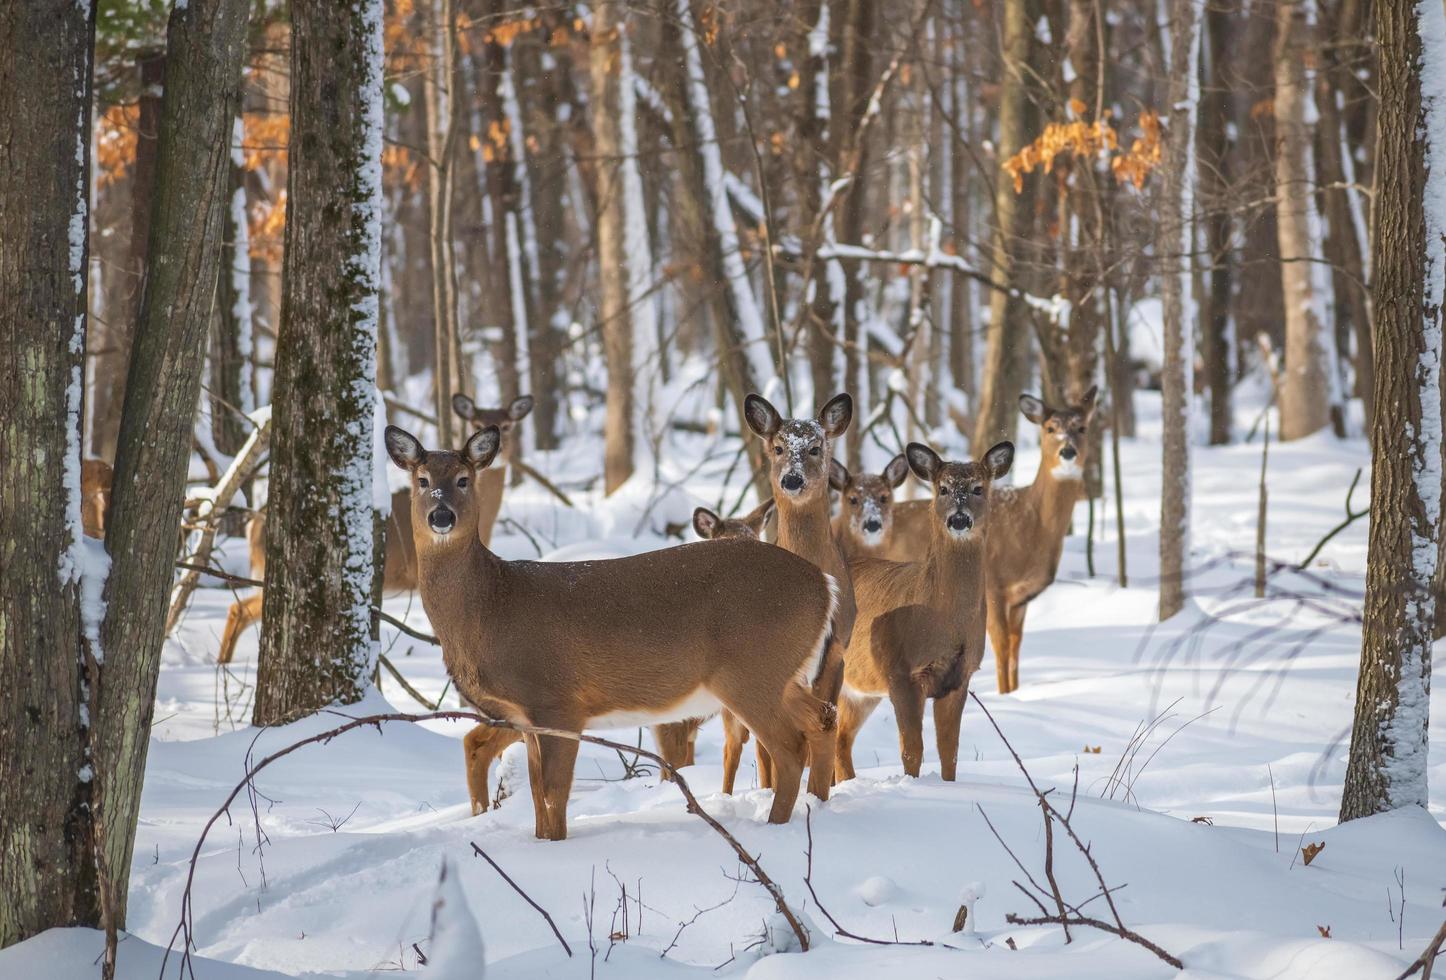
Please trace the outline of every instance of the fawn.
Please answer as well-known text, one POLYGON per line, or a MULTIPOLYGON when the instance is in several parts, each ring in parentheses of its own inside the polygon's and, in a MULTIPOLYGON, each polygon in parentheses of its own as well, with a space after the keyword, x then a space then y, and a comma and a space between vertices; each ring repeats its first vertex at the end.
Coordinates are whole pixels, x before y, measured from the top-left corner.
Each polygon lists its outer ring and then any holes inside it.
MULTIPOLYGON (((1034 482, 1026 487, 1002 487, 995 491, 995 532, 988 541, 988 567, 986 593, 989 640, 994 651, 999 692, 1008 694, 1019 688, 1018 663, 1026 606, 1054 581, 1075 504, 1085 493, 1084 475, 1088 449, 1087 431, 1094 415, 1097 387, 1091 387, 1078 402, 1063 409, 1052 408, 1031 395, 1020 395, 1021 414, 1040 427, 1041 458, 1034 482)), ((898 560, 911 560, 922 553, 927 529, 927 501, 903 502, 895 508, 895 534, 890 556, 898 560)))
MULTIPOLYGON (((763 439, 778 520, 778 546, 810 561, 837 583, 839 595, 838 608, 824 660, 812 689, 816 697, 837 706, 844 673, 843 659, 855 618, 855 604, 849 566, 832 533, 830 511, 831 442, 844 434, 853 417, 852 396, 842 392, 826 402, 816 418, 785 419, 768 401, 756 393, 745 397, 744 414, 749 428, 763 439)), ((811 757, 808 790, 821 800, 827 800, 833 780, 833 743, 819 744, 829 757, 811 757)), ((758 745, 760 785, 772 785, 773 773, 767 744, 758 745)))
POLYGON ((840 492, 840 506, 832 527, 833 534, 846 558, 850 560, 860 557, 886 557, 893 529, 893 492, 907 477, 909 470, 905 457, 901 454, 892 459, 880 475, 866 474, 852 474, 837 460, 832 461, 831 485, 840 492))
POLYGON ((836 770, 840 780, 854 777, 852 747, 856 734, 884 694, 888 694, 896 713, 904 771, 918 777, 923 754, 922 728, 925 699, 935 698, 935 727, 943 779, 955 779, 960 724, 970 679, 982 661, 984 647, 986 542, 992 521, 992 483, 1009 472, 1015 448, 1005 441, 991 448, 979 462, 946 462, 925 444, 909 443, 904 454, 913 473, 933 486, 933 497, 928 501, 931 536, 921 558, 905 563, 870 557, 851 562, 859 614, 846 657, 845 682, 839 708, 836 770))
MULTIPOLYGON (((704 540, 761 539, 764 526, 775 508, 771 497, 742 518, 724 518, 705 507, 695 508, 692 523, 699 538, 704 540)), ((661 755, 674 768, 694 764, 696 735, 701 725, 708 718, 696 718, 654 726, 653 734, 661 755)), ((723 791, 728 794, 732 793, 743 744, 748 738, 747 729, 726 710, 722 712, 725 735, 723 791)), ((663 779, 671 778, 665 770, 663 779)))
POLYGON ((479 475, 477 489, 482 495, 478 526, 479 537, 483 544, 490 546, 492 532, 499 514, 508 473, 508 467, 513 461, 516 451, 515 438, 510 438, 517 424, 530 413, 534 405, 534 398, 527 394, 514 399, 503 408, 479 408, 469 396, 459 393, 453 395, 452 404, 454 414, 478 429, 496 425, 504 440, 500 463, 479 475))
MULTIPOLYGON (((495 425, 473 434, 461 451, 429 451, 411 434, 389 425, 385 438, 388 454, 412 479, 411 513, 422 602, 442 645, 444 663, 461 694, 491 716, 519 724, 580 732, 587 728, 659 723, 701 717, 726 707, 768 746, 778 774, 769 822, 787 823, 797 798, 806 752, 834 740, 835 708, 812 693, 838 603, 836 586, 829 576, 797 556, 753 540, 699 542, 616 560, 548 563, 500 560, 479 539, 480 493, 473 480, 494 461, 501 441, 495 425)), ((537 837, 559 841, 567 836, 566 810, 579 743, 571 738, 525 734, 537 837)), ((470 786, 475 784, 473 744, 466 745, 470 786)))

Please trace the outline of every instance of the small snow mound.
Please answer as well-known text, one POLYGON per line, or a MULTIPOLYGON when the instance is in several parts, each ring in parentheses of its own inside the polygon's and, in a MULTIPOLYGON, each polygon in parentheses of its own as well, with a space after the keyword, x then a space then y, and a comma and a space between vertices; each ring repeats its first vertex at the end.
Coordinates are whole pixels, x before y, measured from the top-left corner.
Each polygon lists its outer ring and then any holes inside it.
MULTIPOLYGON (((776 910, 765 919, 761 946, 758 951, 760 957, 781 953, 794 953, 803 952, 797 933, 782 912, 776 910)), ((804 931, 811 939, 814 933, 803 919, 799 919, 804 931)))
POLYGON ((505 801, 519 795, 527 798, 523 805, 525 809, 530 809, 531 788, 527 776, 527 750, 524 742, 519 741, 508 746, 503 752, 497 765, 497 778, 494 805, 499 806, 505 801))
POLYGON ((868 906, 875 907, 885 904, 893 900, 897 895, 899 890, 897 884, 891 879, 886 876, 873 876, 863 881, 854 889, 854 893, 868 906))
POLYGON ((476 919, 467 903, 454 867, 444 859, 432 905, 431 936, 426 966, 423 975, 431 980, 470 980, 483 976, 484 950, 476 919))

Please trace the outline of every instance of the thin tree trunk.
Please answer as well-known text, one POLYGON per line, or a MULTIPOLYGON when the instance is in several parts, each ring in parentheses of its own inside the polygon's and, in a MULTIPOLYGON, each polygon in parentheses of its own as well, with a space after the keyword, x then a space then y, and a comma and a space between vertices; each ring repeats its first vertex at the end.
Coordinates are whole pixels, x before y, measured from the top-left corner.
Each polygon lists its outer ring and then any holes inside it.
POLYGON ((268 576, 257 677, 255 723, 272 724, 293 720, 335 701, 355 702, 369 684, 375 648, 370 613, 375 566, 376 510, 389 496, 374 491, 373 433, 381 207, 380 162, 382 127, 382 12, 380 0, 345 9, 327 0, 292 0, 291 145, 311 151, 291 154, 283 286, 283 312, 277 356, 266 546, 268 576), (339 193, 350 207, 333 206, 339 193))
POLYGON ((1361 658, 1351 744, 1340 815, 1342 821, 1428 801, 1427 772, 1430 669, 1434 599, 1430 586, 1437 560, 1441 510, 1441 368, 1443 305, 1446 301, 1446 124, 1446 86, 1441 83, 1440 66, 1446 63, 1446 8, 1437 0, 1376 0, 1374 5, 1380 76, 1373 254, 1373 308, 1375 316, 1376 409, 1373 432, 1372 499, 1361 658))
POLYGON ((81 576, 93 573, 83 559, 93 554, 81 535, 80 458, 88 245, 92 63, 95 22, 92 4, 13 0, 0 9, 0 147, 0 311, 0 488, 0 550, 6 566, 0 578, 0 847, 0 948, 54 927, 98 924, 100 915, 90 813, 93 782, 83 775, 89 762, 87 673, 82 656, 81 576))
POLYGON ((1163 423, 1159 617, 1162 622, 1181 610, 1185 595, 1184 564, 1189 551, 1191 476, 1189 430, 1193 393, 1194 315, 1191 287, 1191 239, 1194 173, 1193 149, 1198 98, 1198 63, 1200 22, 1205 0, 1171 0, 1170 70, 1167 103, 1170 109, 1162 168, 1158 252, 1160 256, 1163 307, 1164 361, 1162 376, 1163 423))
POLYGON ((234 456, 251 430, 237 412, 249 413, 255 409, 252 373, 253 348, 251 288, 251 269, 244 169, 241 146, 241 122, 238 115, 233 127, 230 164, 228 168, 228 199, 225 211, 220 268, 218 276, 217 314, 215 319, 210 364, 210 388, 214 397, 211 405, 213 438, 218 451, 234 456))
POLYGON ((1226 123, 1230 97, 1223 68, 1230 39, 1230 11, 1217 5, 1208 7, 1205 16, 1206 41, 1203 48, 1199 140, 1200 207, 1203 213, 1208 261, 1207 283, 1201 294, 1202 349, 1209 397, 1210 445, 1225 445, 1231 441, 1233 418, 1232 394, 1233 384, 1230 304, 1233 252, 1231 239, 1230 162, 1230 140, 1226 123))
POLYGON ((453 392, 461 390, 462 367, 458 362, 459 341, 453 218, 455 151, 454 132, 461 100, 457 90, 455 22, 452 0, 429 0, 429 32, 433 65, 425 92, 429 164, 428 169, 429 232, 434 333, 434 389, 439 444, 450 448, 459 445, 451 404, 453 392))

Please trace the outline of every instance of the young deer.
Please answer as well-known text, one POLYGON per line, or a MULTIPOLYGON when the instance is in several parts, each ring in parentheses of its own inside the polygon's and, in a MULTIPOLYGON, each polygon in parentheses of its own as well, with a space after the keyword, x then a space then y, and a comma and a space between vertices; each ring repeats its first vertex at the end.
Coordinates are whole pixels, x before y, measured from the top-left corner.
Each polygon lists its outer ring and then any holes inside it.
POLYGON ((904 453, 914 474, 934 487, 929 509, 931 536, 921 559, 905 563, 867 557, 851 562, 859 614, 846 657, 845 686, 840 704, 836 770, 840 780, 853 778, 852 746, 857 732, 886 693, 894 706, 905 773, 918 777, 923 754, 923 711, 926 698, 935 698, 935 729, 943 779, 955 779, 960 724, 970 678, 982 662, 985 628, 985 567, 993 482, 1008 473, 1015 449, 1005 441, 991 448, 980 462, 945 462, 930 447, 911 442, 904 453))
MULTIPOLYGON (((391 515, 387 523, 384 560, 383 587, 387 593, 413 591, 417 588, 415 550, 409 514, 411 509, 410 490, 400 490, 392 495, 391 515)), ((230 606, 216 662, 223 665, 231 662, 240 636, 262 618, 263 592, 257 592, 237 600, 230 606)), ((246 526, 251 578, 264 581, 266 568, 265 529, 265 511, 254 512, 246 526)))
POLYGON ((453 396, 452 405, 455 414, 478 429, 493 426, 498 428, 503 440, 503 447, 499 455, 499 464, 479 475, 476 489, 481 496, 478 526, 480 540, 486 546, 490 546, 491 535, 499 513, 507 480, 508 468, 515 458, 516 445, 513 433, 516 427, 530 412, 535 404, 531 395, 518 397, 505 407, 488 409, 478 407, 470 397, 460 393, 453 396))
POLYGON ((840 493, 840 508, 833 521, 833 535, 848 560, 861 557, 886 557, 893 529, 893 492, 907 477, 909 470, 905 457, 901 454, 892 459, 880 475, 866 474, 853 475, 837 460, 832 461, 831 483, 840 493))
MULTIPOLYGON (((989 638, 995 654, 998 688, 1002 694, 1018 689, 1018 660, 1026 607, 1054 581, 1075 504, 1085 492, 1083 477, 1088 449, 1087 431, 1094 413, 1097 389, 1092 386, 1078 403, 1063 409, 1052 408, 1033 396, 1023 394, 1019 400, 1022 415, 1040 427, 1041 458, 1034 482, 1026 487, 1004 487, 995 491, 995 526, 998 532, 988 542, 989 569, 986 588, 989 638)), ((928 501, 911 501, 895 506, 895 533, 889 556, 898 561, 914 560, 923 553, 928 533, 928 501)))
MULTIPOLYGON (((832 578, 838 584, 839 603, 825 657, 813 687, 814 696, 837 706, 844 673, 843 656, 854 626, 855 604, 849 566, 832 533, 830 511, 831 444, 847 430, 853 413, 852 396, 842 392, 828 401, 815 419, 803 418, 785 419, 766 399, 756 394, 747 395, 744 405, 745 420, 754 433, 763 438, 778 519, 778 546, 806 559, 832 578)), ((833 777, 833 742, 821 746, 829 755, 811 757, 809 791, 822 800, 828 799, 833 777)), ((760 744, 758 753, 760 785, 771 786, 773 775, 767 744, 760 744)))
MULTIPOLYGON (((786 823, 794 807, 807 751, 833 740, 834 708, 811 694, 837 606, 837 587, 823 572, 784 550, 747 540, 688 544, 622 559, 550 563, 501 560, 479 541, 480 492, 473 480, 493 462, 500 444, 500 432, 492 425, 474 434, 460 451, 428 451, 407 432, 390 425, 385 432, 389 456, 411 475, 413 526, 422 602, 442 645, 444 662, 460 693, 490 715, 517 723, 567 730, 680 721, 726 708, 742 719, 770 750, 778 771, 770 822, 786 823)), ((526 735, 537 837, 558 840, 566 838, 566 810, 579 743, 568 738, 526 735)))
MULTIPOLYGON (((692 525, 701 540, 761 539, 765 524, 775 508, 771 497, 742 518, 723 518, 708 508, 699 507, 694 510, 692 525)), ((694 765, 696 736, 701 724, 708 718, 696 718, 685 721, 658 725, 652 729, 661 756, 672 766, 694 765)), ((725 734, 723 792, 732 794, 737 769, 741 758, 742 746, 748 739, 747 729, 725 709, 722 713, 725 734)))

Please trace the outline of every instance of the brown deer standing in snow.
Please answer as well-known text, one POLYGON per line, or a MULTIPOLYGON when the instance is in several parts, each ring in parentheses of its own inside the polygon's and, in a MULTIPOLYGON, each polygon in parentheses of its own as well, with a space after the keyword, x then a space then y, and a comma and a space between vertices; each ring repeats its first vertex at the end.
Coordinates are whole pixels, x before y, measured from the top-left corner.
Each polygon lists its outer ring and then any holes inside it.
MULTIPOLYGON (((442 645, 444 662, 461 695, 490 715, 517 723, 569 731, 686 720, 726 708, 740 718, 771 752, 777 775, 770 822, 789 821, 807 754, 833 742, 834 708, 809 691, 823 658, 837 604, 837 586, 816 567, 778 548, 747 540, 695 543, 616 560, 550 563, 501 560, 478 540, 480 496, 473 480, 493 462, 499 448, 500 432, 492 426, 475 433, 460 451, 427 451, 413 436, 392 425, 385 432, 389 456, 411 475, 413 526, 422 602, 442 645)), ((557 840, 566 838, 566 810, 579 743, 568 738, 526 735, 538 837, 557 840)))
POLYGON ((868 558, 852 561, 858 616, 846 657, 845 685, 839 707, 837 770, 839 780, 853 778, 852 746, 857 732, 885 694, 892 700, 898 726, 903 766, 907 775, 918 776, 923 754, 923 711, 926 698, 935 698, 934 719, 943 779, 955 779, 960 724, 969 682, 982 661, 984 647, 986 542, 993 522, 992 483, 1009 472, 1015 449, 1007 441, 991 448, 980 462, 946 462, 924 444, 909 443, 905 454, 912 472, 934 488, 929 504, 930 538, 922 556, 910 563, 868 558))
MULTIPOLYGON (((1034 396, 1022 395, 1019 400, 1022 415, 1040 427, 1041 458, 1034 482, 1026 487, 1003 487, 995 491, 993 528, 988 544, 987 606, 989 639, 995 654, 998 688, 1004 694, 1019 688, 1018 663, 1026 606, 1054 581, 1075 505, 1085 492, 1084 475, 1089 443, 1087 432, 1094 414, 1097 389, 1091 386, 1079 402, 1062 409, 1051 408, 1034 396)), ((899 504, 895 509, 895 537, 889 557, 908 561, 921 554, 927 528, 927 500, 899 504)))
MULTIPOLYGON (((814 695, 836 706, 843 681, 843 656, 853 629, 855 606, 849 566, 831 531, 830 492, 832 441, 842 436, 851 422, 853 409, 852 396, 842 392, 826 402, 816 418, 785 419, 766 399, 754 393, 745 397, 744 414, 749 428, 763 439, 778 520, 777 546, 805 558, 835 580, 840 600, 825 658, 813 687, 814 695)), ((833 741, 821 746, 828 754, 827 760, 815 755, 810 761, 809 791, 822 800, 828 799, 833 777, 833 741)), ((767 745, 760 743, 758 754, 760 783, 766 788, 772 784, 773 774, 767 745)))
POLYGON ((498 463, 479 475, 477 489, 481 495, 478 529, 480 541, 490 547, 492 532, 499 513, 508 476, 508 469, 516 455, 515 427, 531 412, 535 400, 529 395, 518 397, 502 408, 481 408, 469 397, 461 393, 453 395, 452 406, 456 415, 477 429, 493 426, 498 428, 504 442, 498 463))
POLYGON ((841 493, 839 511, 833 521, 833 535, 847 559, 886 556, 893 530, 893 492, 908 476, 909 468, 904 456, 900 454, 892 459, 881 474, 852 474, 837 460, 832 461, 831 485, 841 493))

